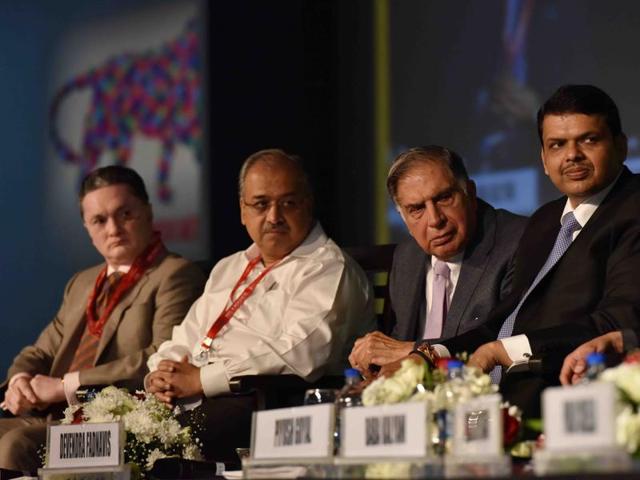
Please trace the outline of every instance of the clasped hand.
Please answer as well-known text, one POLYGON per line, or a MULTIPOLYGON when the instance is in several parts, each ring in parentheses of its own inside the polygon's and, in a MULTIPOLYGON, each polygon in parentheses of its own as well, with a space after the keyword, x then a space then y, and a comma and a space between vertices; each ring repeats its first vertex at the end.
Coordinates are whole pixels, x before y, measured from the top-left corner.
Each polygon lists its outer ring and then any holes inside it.
POLYGON ((16 416, 23 415, 33 410, 44 410, 51 404, 65 400, 64 389, 62 382, 60 378, 47 376, 38 374, 34 377, 28 376, 22 376, 16 379, 7 389, 2 406, 16 416))
POLYGON ((190 363, 188 357, 185 356, 178 362, 171 360, 162 360, 159 364, 157 369, 149 375, 148 382, 148 391, 154 394, 159 400, 168 405, 172 405, 175 399, 190 397, 199 394, 203 393, 203 390, 200 378, 200 369, 190 363))
POLYGON ((356 341, 349 357, 349 360, 352 367, 358 369, 365 378, 371 377, 373 375, 369 368, 371 364, 383 367, 388 364, 396 362, 405 357, 412 351, 414 343, 396 340, 385 335, 379 331, 375 331, 364 336, 356 341))

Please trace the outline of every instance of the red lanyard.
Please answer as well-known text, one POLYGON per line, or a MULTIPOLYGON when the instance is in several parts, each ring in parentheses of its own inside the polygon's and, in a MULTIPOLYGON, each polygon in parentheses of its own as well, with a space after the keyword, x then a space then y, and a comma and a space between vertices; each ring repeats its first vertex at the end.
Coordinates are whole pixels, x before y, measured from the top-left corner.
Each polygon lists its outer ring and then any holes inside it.
MULTIPOLYGON (((230 320, 238 309, 253 292, 257 285, 272 268, 280 262, 276 262, 265 269, 244 289, 240 295, 230 306, 225 308, 208 331, 206 336, 201 343, 201 347, 205 350, 210 350, 213 340, 219 332, 230 320)), ((250 261, 229 295, 229 300, 232 300, 236 291, 247 279, 250 273, 261 260, 260 255, 250 261)))
POLYGON ((155 234, 149 246, 134 261, 128 273, 124 275, 117 285, 112 295, 110 295, 107 305, 99 319, 96 316, 96 301, 100 291, 106 278, 107 270, 106 266, 99 274, 89 299, 86 311, 88 328, 92 335, 100 337, 102 333, 104 325, 115 307, 126 292, 135 285, 145 272, 159 257, 164 255, 167 251, 160 238, 160 234, 155 234))

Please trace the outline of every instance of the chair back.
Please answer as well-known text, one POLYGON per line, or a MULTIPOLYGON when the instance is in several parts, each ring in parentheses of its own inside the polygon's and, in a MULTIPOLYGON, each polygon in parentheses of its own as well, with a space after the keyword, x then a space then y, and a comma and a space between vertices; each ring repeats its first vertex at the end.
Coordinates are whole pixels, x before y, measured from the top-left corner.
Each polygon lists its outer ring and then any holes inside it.
POLYGON ((347 247, 342 249, 358 263, 365 272, 372 283, 373 287, 378 330, 387 335, 391 334, 395 321, 389 299, 389 293, 388 282, 395 248, 396 244, 382 244, 382 245, 347 247))

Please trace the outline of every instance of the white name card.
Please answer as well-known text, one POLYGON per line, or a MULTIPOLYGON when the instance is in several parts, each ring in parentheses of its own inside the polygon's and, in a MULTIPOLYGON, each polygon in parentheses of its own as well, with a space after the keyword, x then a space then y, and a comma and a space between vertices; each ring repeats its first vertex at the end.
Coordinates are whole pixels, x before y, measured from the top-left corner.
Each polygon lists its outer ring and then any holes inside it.
POLYGON ((427 416, 430 406, 424 402, 410 402, 407 403, 369 407, 355 407, 342 410, 341 425, 341 455, 346 458, 393 457, 423 457, 427 452, 427 439, 429 438, 427 416))
POLYGON ((615 433, 615 405, 617 397, 615 385, 604 382, 594 382, 588 384, 569 387, 561 387, 547 388, 543 393, 543 412, 546 449, 551 452, 581 451, 592 448, 600 449, 616 446, 615 433))
POLYGON ((457 405, 456 410, 453 443, 454 453, 458 456, 500 456, 504 454, 503 445, 503 422, 502 413, 500 408, 501 398, 500 394, 492 394, 478 397, 457 405))
POLYGON ((317 458, 330 457, 333 453, 334 404, 320 404, 316 405, 254 412, 253 421, 252 444, 252 459, 276 459, 317 458))
POLYGON ((88 423, 69 425, 48 425, 48 450, 47 468, 53 468, 112 467, 122 465, 123 461, 124 428, 121 422, 114 422, 110 423, 88 423))

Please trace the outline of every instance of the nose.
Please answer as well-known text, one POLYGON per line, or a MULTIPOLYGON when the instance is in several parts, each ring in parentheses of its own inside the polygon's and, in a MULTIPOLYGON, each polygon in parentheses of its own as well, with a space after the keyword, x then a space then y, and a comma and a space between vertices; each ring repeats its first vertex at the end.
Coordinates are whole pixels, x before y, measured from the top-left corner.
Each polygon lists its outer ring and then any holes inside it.
POLYGON ((278 224, 283 220, 281 208, 277 201, 271 202, 267 211, 267 218, 266 216, 267 221, 273 224, 278 224))
POLYGON ((121 226, 118 220, 115 216, 112 216, 107 219, 106 228, 106 230, 109 235, 114 235, 120 232, 121 228, 121 226))
POLYGON ((429 228, 439 228, 443 227, 446 222, 446 217, 443 215, 441 210, 432 202, 427 202, 426 207, 427 220, 429 228))
POLYGON ((579 142, 569 142, 567 146, 567 160, 572 161, 578 161, 584 158, 583 154, 578 143, 579 142))

